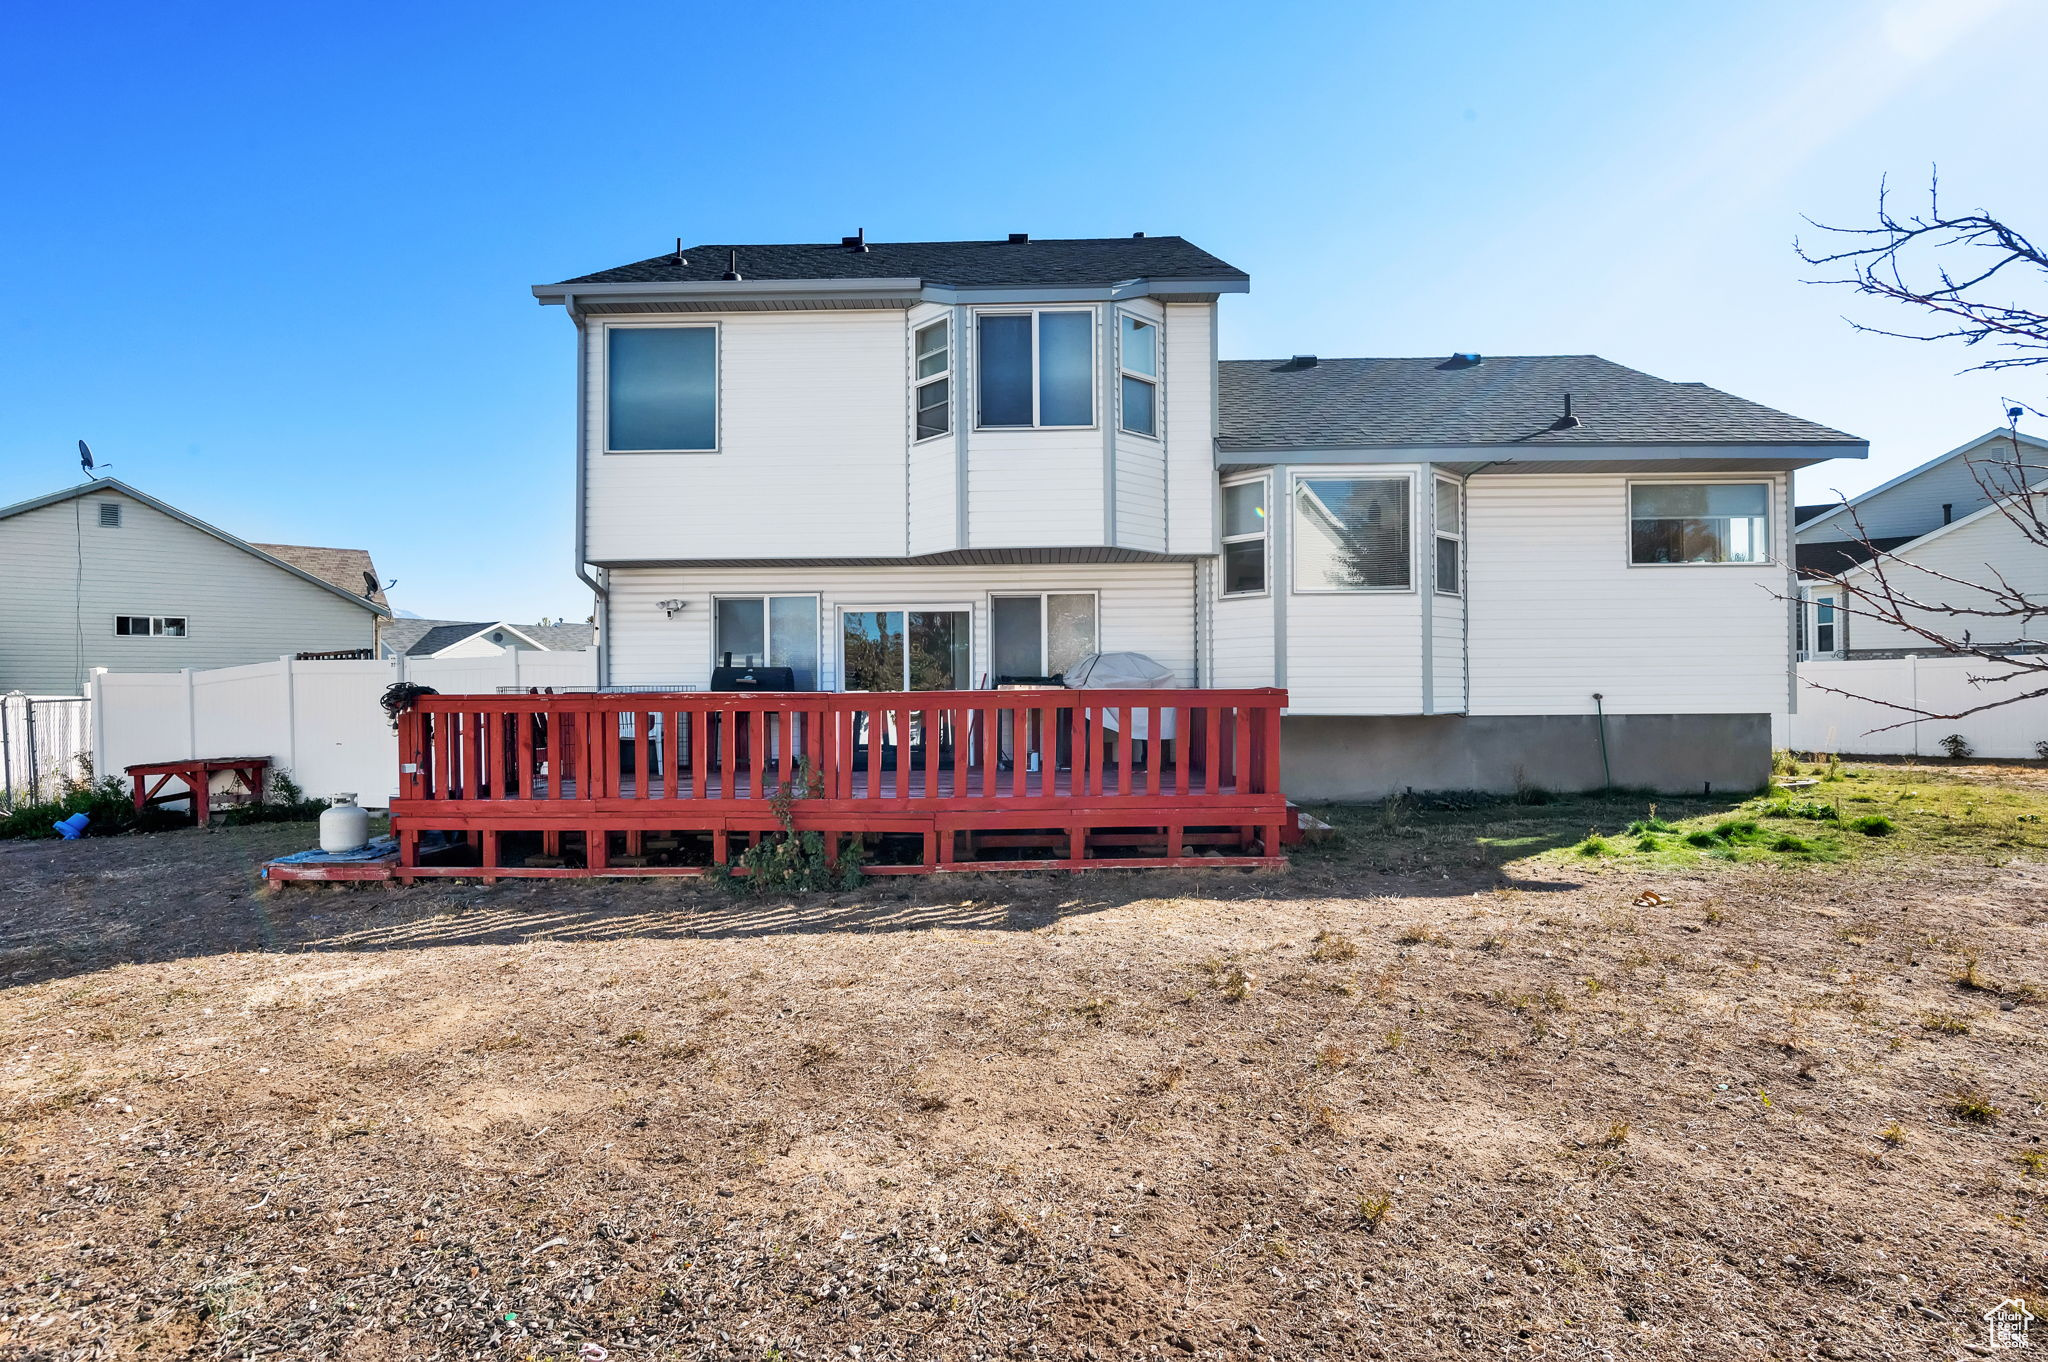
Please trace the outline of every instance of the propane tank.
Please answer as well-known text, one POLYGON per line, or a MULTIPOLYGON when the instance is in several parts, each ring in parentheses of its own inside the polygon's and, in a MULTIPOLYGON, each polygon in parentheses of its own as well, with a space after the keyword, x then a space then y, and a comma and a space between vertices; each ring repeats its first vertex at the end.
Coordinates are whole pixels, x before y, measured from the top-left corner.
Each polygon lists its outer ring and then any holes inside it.
POLYGON ((360 850, 369 843, 369 813, 355 803, 356 795, 350 792, 336 794, 330 807, 322 813, 319 820, 320 848, 323 852, 340 853, 360 850))

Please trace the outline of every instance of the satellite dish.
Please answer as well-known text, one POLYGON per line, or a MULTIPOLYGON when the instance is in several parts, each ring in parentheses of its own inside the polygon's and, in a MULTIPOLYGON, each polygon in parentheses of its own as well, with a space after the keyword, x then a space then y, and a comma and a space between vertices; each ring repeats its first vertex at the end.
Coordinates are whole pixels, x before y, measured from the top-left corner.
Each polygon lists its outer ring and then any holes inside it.
POLYGON ((81 467, 87 473, 88 477, 96 479, 99 475, 95 470, 96 466, 94 457, 87 443, 81 439, 78 443, 81 467))

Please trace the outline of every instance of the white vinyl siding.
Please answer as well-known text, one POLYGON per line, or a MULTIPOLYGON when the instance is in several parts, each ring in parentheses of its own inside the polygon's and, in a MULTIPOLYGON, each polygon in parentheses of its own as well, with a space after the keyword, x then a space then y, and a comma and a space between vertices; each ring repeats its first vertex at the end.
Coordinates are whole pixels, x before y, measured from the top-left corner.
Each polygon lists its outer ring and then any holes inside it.
POLYGON ((1213 304, 1167 304, 1164 308, 1162 359, 1165 374, 1161 404, 1166 476, 1168 551, 1176 553, 1213 553, 1215 502, 1218 486, 1214 463, 1216 359, 1211 332, 1216 310, 1213 304))
POLYGON ((1095 430, 975 430, 969 441, 969 548, 1101 546, 1104 542, 1103 433, 1095 430))
POLYGON ((85 670, 96 666, 123 671, 162 671, 271 661, 295 652, 374 647, 378 617, 368 609, 130 498, 101 492, 0 519, 0 560, 9 564, 7 587, 0 594, 0 690, 56 695, 81 693, 85 670), (186 620, 186 637, 116 635, 115 620, 119 615, 176 617, 186 620), (101 527, 98 505, 113 502, 122 506, 121 527, 101 527))
MULTIPOLYGON (((605 326, 588 318, 588 552, 593 562, 684 559, 903 554, 906 540, 906 460, 911 415, 904 384, 911 340, 901 310, 716 313, 719 336, 719 451, 675 456, 603 453, 605 326)), ((944 449, 948 442, 934 439, 925 448, 944 449)))
MULTIPOLYGON (((1927 534, 1944 524, 1942 506, 1950 505, 1952 520, 1960 520, 1990 503, 1978 480, 1979 466, 1996 462, 2009 465, 2014 454, 2008 437, 2001 435, 1977 442, 1973 447, 1886 490, 1870 494, 1850 512, 1837 510, 1833 516, 1817 517, 1799 528, 1800 542, 1834 542, 1857 539, 1859 520, 1862 534, 1877 539, 1927 534)), ((1826 467, 1804 470, 1800 475, 1803 499, 1817 505, 1839 504, 1826 467)), ((2021 446, 2024 461, 2034 466, 2033 478, 2038 479, 2040 467, 2048 463, 2048 452, 2023 440, 2021 446)), ((2001 490, 2008 490, 2009 474, 1994 466, 1980 469, 2001 490)))
POLYGON ((906 429, 912 440, 906 452, 908 533, 906 551, 913 555, 948 551, 962 546, 959 518, 959 470, 962 429, 959 418, 961 385, 967 372, 958 340, 961 325, 952 308, 933 304, 921 304, 911 309, 903 326, 913 342, 905 347, 906 429), (945 435, 916 440, 914 429, 917 383, 914 357, 911 353, 917 331, 938 323, 950 323, 953 341, 951 381, 953 428, 945 435))
MULTIPOLYGON (((1986 593, 1929 574, 1936 573, 1966 581, 1991 581, 1994 567, 2017 592, 2034 601, 2048 600, 2048 551, 2033 543, 2001 512, 1993 509, 1977 520, 1887 556, 1885 570, 1894 592, 1920 602, 1997 609, 1986 593)), ((1909 610, 1907 616, 1937 635, 1959 639, 1967 629, 1973 643, 2048 642, 2048 621, 2001 617, 1956 616, 1909 610)), ((1837 644, 1851 650, 1924 649, 1936 646, 1911 630, 1867 616, 1868 605, 1849 600, 1850 617, 1839 626, 1847 629, 1837 644)), ((1880 590, 1868 571, 1849 574, 1847 579, 1868 592, 1880 590)))
POLYGON ((1467 605, 1469 612, 1471 714, 1580 714, 1593 712, 1595 691, 1609 713, 1767 713, 1783 709, 1788 694, 1790 658, 1785 488, 1783 475, 1770 475, 1773 562, 1719 565, 1707 570, 1642 570, 1629 567, 1629 477, 1620 475, 1479 474, 1466 481, 1467 605))
POLYGON ((1188 563, 800 568, 622 569, 612 572, 609 646, 612 685, 708 685, 715 597, 808 593, 820 596, 824 635, 820 659, 821 689, 839 689, 837 622, 839 610, 915 604, 969 608, 973 615, 972 680, 978 687, 989 666, 989 599, 993 594, 1098 593, 1098 647, 1105 651, 1141 651, 1172 669, 1183 685, 1195 682, 1194 567, 1188 563), (657 603, 672 597, 689 603, 671 620, 657 603))

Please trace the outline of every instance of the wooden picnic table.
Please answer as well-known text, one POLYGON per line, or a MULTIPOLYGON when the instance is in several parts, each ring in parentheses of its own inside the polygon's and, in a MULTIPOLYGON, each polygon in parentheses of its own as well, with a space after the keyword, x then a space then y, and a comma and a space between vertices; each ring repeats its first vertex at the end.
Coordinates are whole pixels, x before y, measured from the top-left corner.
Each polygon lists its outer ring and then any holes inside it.
POLYGON ((185 795, 160 793, 171 779, 181 780, 189 792, 197 824, 202 827, 207 825, 210 815, 210 782, 214 772, 231 771, 255 803, 262 801, 269 757, 209 757, 130 765, 124 768, 133 783, 135 807, 139 813, 149 804, 167 802, 185 795))

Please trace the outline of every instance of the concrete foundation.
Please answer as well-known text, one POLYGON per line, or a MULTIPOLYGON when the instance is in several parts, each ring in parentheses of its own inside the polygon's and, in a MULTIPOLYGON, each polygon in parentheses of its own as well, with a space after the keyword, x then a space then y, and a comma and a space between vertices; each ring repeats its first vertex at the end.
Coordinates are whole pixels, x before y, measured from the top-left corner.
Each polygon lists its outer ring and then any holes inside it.
MULTIPOLYGON (((1283 789, 1292 800, 1365 801, 1404 791, 1469 790, 1508 794, 1526 786, 1561 792, 1597 790, 1604 784, 1599 721, 1594 715, 1286 717, 1282 719, 1283 789)), ((1769 783, 1772 725, 1769 714, 1608 715, 1606 737, 1613 786, 1670 793, 1757 790, 1769 783)))

